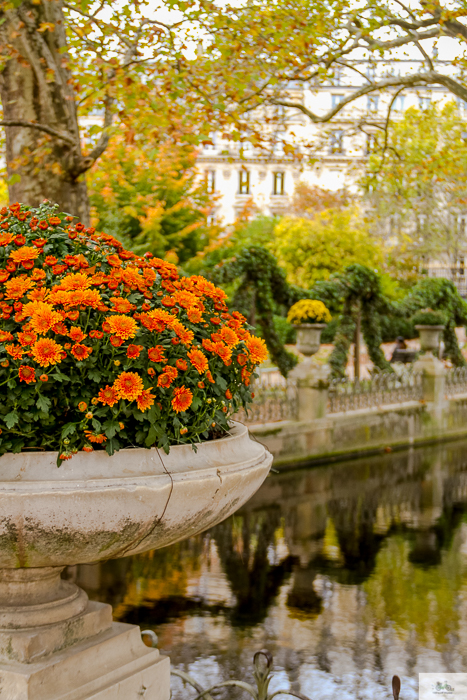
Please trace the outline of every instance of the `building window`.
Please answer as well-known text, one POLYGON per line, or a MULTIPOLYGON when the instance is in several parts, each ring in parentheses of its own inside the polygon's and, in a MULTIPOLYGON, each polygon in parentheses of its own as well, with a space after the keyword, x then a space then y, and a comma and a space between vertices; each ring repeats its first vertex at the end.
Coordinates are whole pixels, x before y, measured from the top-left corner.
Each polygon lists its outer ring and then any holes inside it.
POLYGON ((204 145, 204 150, 207 151, 215 151, 217 147, 217 138, 215 134, 214 134, 210 136, 210 139, 211 143, 208 143, 204 145))
POLYGON ((466 226, 466 217, 464 216, 459 216, 458 219, 458 230, 459 236, 465 239, 467 227, 466 226))
POLYGON ((379 96, 368 96, 367 101, 367 107, 368 111, 376 112, 378 111, 379 101, 379 96))
POLYGON ((366 139, 366 143, 365 154, 368 155, 372 154, 374 152, 377 141, 376 136, 375 134, 368 134, 366 139))
POLYGON ((273 195, 284 195, 285 191, 284 185, 285 185, 285 172, 273 172, 273 195))
POLYGON ((419 97, 419 105, 420 109, 428 109, 431 103, 431 97, 427 96, 423 96, 425 97, 419 97))
POLYGON ((392 109, 395 111, 401 112, 404 111, 405 99, 405 95, 398 95, 394 101, 392 109))
POLYGON ((215 192, 215 171, 213 170, 207 170, 205 174, 206 184, 208 193, 211 194, 215 192))
POLYGON ((344 153, 343 141, 344 139, 344 132, 341 130, 337 130, 330 133, 330 145, 329 149, 331 154, 340 154, 344 153))
POLYGON ((250 171, 243 169, 239 171, 239 194, 246 195, 250 194, 250 171))
POLYGON ((331 94, 331 102, 333 110, 336 107, 344 100, 345 96, 344 94, 331 94))
POLYGON ((340 86, 342 83, 342 79, 343 75, 342 68, 339 66, 335 66, 332 80, 332 84, 336 86, 340 86))

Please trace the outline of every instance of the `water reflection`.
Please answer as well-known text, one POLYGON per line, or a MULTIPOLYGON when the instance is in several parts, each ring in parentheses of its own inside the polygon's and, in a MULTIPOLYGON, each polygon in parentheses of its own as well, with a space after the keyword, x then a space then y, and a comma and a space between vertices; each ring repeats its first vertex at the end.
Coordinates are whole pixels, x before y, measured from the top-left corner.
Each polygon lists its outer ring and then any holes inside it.
MULTIPOLYGON (((157 630, 161 647, 169 651, 174 665, 193 674, 204 686, 232 677, 250 680, 251 657, 256 650, 265 646, 273 653, 278 677, 272 687, 288 687, 319 698, 387 697, 391 677, 395 672, 403 678, 403 698, 417 697, 417 674, 422 671, 462 671, 467 666, 467 634, 463 623, 467 612, 467 441, 386 455, 272 476, 241 511, 207 533, 164 550, 92 566, 77 567, 74 575, 92 598, 111 602, 117 619, 157 630)), ((179 700, 192 696, 175 680, 173 698, 179 700)), ((242 697, 230 691, 229 699, 242 697)))

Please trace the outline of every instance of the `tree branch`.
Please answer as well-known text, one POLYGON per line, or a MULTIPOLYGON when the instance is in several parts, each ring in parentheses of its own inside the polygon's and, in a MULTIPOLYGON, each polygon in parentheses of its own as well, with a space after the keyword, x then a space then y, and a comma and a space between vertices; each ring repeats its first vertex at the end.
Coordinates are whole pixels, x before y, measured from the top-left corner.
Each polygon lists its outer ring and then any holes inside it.
POLYGON ((9 127, 20 127, 33 128, 46 133, 49 135, 66 142, 73 146, 76 146, 76 142, 74 138, 69 135, 52 128, 45 125, 23 120, 0 120, 0 126, 9 127))
POLYGON ((428 71, 425 73, 420 73, 407 76, 400 76, 386 79, 379 82, 373 82, 355 91, 342 100, 337 105, 322 116, 318 115, 307 108, 303 104, 277 98, 271 98, 269 103, 299 110, 303 113, 314 123, 324 123, 329 121, 341 111, 344 107, 353 102, 360 97, 389 88, 406 88, 424 85, 437 84, 443 85, 452 93, 460 97, 467 102, 467 88, 457 81, 449 76, 433 71, 428 71))

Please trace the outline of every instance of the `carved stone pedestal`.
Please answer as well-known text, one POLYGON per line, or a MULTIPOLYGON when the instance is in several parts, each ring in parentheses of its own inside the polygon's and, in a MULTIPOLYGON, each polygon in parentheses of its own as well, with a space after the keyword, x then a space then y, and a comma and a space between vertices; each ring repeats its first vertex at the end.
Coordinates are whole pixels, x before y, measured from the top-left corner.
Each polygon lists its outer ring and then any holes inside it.
POLYGON ((62 567, 46 567, 32 569, 0 570, 0 699, 5 700, 140 700, 168 700, 170 695, 170 663, 168 657, 162 657, 157 650, 146 647, 142 641, 139 627, 125 624, 112 622, 111 606, 89 601, 86 594, 74 584, 59 579, 62 567))

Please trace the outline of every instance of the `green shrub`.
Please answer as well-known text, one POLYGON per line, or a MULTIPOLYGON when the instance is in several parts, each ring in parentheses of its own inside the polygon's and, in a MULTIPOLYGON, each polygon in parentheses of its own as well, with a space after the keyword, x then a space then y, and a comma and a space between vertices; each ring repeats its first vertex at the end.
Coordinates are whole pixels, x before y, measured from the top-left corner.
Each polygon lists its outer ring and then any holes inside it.
POLYGON ((325 344, 329 344, 333 343, 337 330, 339 323, 338 318, 333 318, 322 331, 321 336, 321 343, 325 344))
POLYGON ((447 320, 444 314, 438 311, 434 311, 430 309, 420 311, 412 317, 412 321, 414 325, 424 325, 429 326, 446 325, 447 320))
POLYGON ((394 342, 399 335, 405 339, 410 339, 418 337, 418 333, 416 330, 412 321, 405 318, 387 315, 382 315, 380 318, 382 341, 384 343, 394 342))

